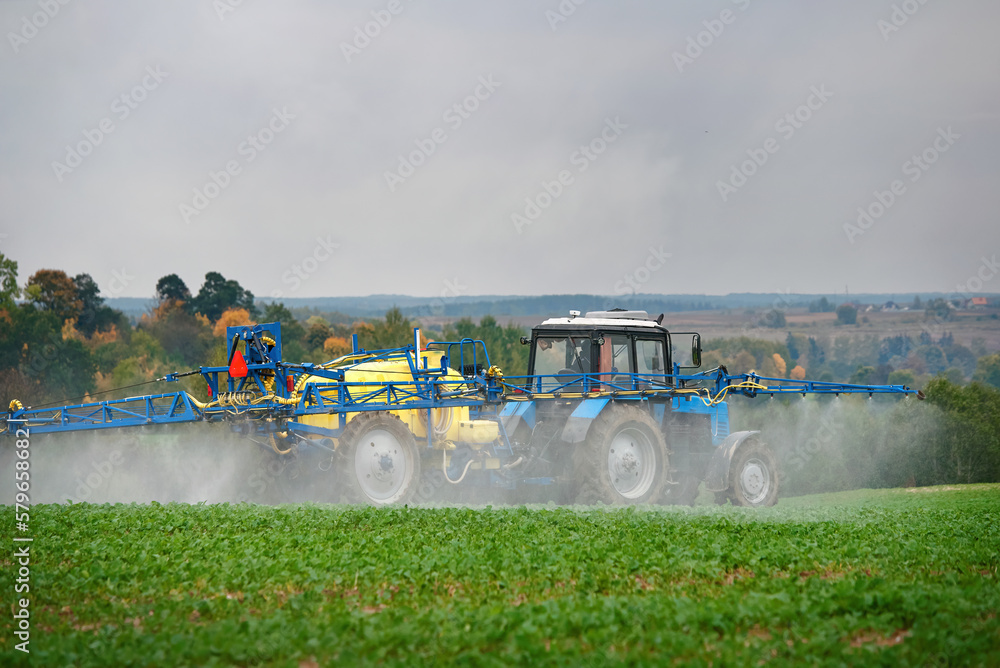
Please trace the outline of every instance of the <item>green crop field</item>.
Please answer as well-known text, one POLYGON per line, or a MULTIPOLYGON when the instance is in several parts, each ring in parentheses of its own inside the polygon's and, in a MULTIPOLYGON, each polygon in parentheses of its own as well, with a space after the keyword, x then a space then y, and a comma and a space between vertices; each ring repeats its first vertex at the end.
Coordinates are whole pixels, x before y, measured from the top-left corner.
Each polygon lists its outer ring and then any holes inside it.
MULTIPOLYGON (((1000 665, 1000 485, 853 492, 785 499, 776 508, 750 511, 728 507, 605 509, 552 507, 377 509, 339 506, 167 505, 46 505, 32 507, 31 657, 15 651, 11 615, 4 615, 0 665, 76 666, 257 665, 304 666, 369 664, 568 665, 645 664, 758 665, 766 662, 833 665, 1000 665)), ((1 586, 13 599, 15 560, 5 555, 1 586)))

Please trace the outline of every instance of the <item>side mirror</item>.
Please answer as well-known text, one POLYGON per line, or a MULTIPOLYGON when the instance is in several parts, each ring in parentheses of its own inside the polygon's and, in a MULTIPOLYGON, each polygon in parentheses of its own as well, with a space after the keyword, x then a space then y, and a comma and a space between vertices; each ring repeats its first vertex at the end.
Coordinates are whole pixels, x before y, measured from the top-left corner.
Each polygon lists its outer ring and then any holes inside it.
POLYGON ((702 347, 700 334, 695 333, 692 337, 692 351, 691 353, 692 363, 694 367, 700 367, 702 363, 702 347))
POLYGON ((526 345, 530 343, 530 339, 529 337, 521 336, 519 340, 520 344, 522 345, 526 345))

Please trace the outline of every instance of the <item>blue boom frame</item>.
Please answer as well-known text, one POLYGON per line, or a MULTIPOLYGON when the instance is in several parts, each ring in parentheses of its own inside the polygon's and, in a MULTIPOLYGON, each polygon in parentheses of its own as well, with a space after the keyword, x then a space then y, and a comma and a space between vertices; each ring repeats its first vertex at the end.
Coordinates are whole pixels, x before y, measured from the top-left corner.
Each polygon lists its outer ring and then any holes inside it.
POLYGON ((361 350, 354 335, 351 353, 322 365, 283 362, 280 323, 269 323, 252 326, 227 328, 230 366, 202 367, 189 372, 169 374, 157 381, 174 382, 197 373, 205 380, 211 400, 202 403, 183 391, 49 408, 23 408, 15 401, 3 422, 45 433, 226 420, 260 433, 287 431, 336 438, 340 432, 301 424, 295 419, 309 415, 394 410, 428 410, 460 406, 472 407, 480 417, 501 420, 501 449, 510 450, 503 419, 516 415, 530 421, 533 401, 582 399, 572 415, 590 421, 608 401, 649 401, 661 418, 667 402, 676 411, 712 415, 715 441, 728 435, 727 393, 735 391, 747 396, 793 394, 919 394, 907 387, 895 385, 858 385, 762 377, 752 374, 729 375, 723 368, 692 374, 648 374, 583 374, 506 377, 491 365, 484 342, 470 339, 432 343, 427 348, 443 351, 441 367, 428 368, 420 353, 418 330, 414 330, 414 343, 399 348, 370 351, 361 350), (410 372, 405 380, 381 382, 347 382, 345 373, 360 364, 383 359, 407 360, 410 372), (244 376, 233 373, 237 354, 244 358, 246 371, 244 376), (327 382, 311 381, 296 389, 303 374, 320 378, 327 382), (462 372, 462 382, 446 376, 449 366, 462 372))
POLYGON ((416 329, 414 343, 399 348, 369 351, 360 349, 355 335, 351 353, 322 365, 282 362, 280 323, 270 323, 253 326, 227 328, 230 366, 200 367, 194 371, 171 373, 156 381, 173 382, 198 373, 205 381, 210 399, 202 403, 183 391, 47 408, 24 408, 14 402, 4 422, 28 426, 35 434, 204 421, 237 420, 259 422, 257 431, 289 430, 335 437, 341 432, 298 424, 295 418, 315 414, 341 414, 389 410, 432 409, 459 406, 481 407, 499 403, 503 387, 495 380, 484 343, 475 339, 432 343, 429 348, 444 352, 441 366, 430 369, 420 355, 419 333, 416 329), (346 373, 360 364, 387 359, 405 360, 410 368, 405 380, 381 382, 346 382, 346 373), (446 376, 451 359, 457 359, 469 373, 460 381, 446 376), (245 360, 245 376, 231 373, 237 354, 245 360), (322 379, 326 382, 311 381, 296 389, 303 374, 322 379))

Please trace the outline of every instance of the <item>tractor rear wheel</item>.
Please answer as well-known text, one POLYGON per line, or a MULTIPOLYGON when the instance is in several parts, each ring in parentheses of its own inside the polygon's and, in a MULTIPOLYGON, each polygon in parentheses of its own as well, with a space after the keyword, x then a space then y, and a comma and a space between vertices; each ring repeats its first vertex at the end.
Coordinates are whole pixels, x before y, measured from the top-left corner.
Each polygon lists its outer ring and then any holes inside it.
POLYGON ((614 505, 649 503, 657 501, 662 493, 668 474, 667 447, 659 426, 646 411, 634 406, 611 404, 594 420, 586 440, 574 454, 574 477, 578 487, 577 503, 601 502, 614 505))
POLYGON ((348 501, 378 506, 405 503, 411 500, 416 493, 420 479, 420 459, 414 436, 407 426, 396 416, 382 412, 365 412, 354 417, 341 435, 339 450, 343 452, 342 470, 348 501))
POLYGON ((716 496, 726 495, 721 501, 729 500, 734 506, 755 507, 773 506, 777 502, 779 482, 779 477, 776 458, 768 446, 756 440, 749 440, 739 448, 730 466, 729 485, 727 491, 716 496))

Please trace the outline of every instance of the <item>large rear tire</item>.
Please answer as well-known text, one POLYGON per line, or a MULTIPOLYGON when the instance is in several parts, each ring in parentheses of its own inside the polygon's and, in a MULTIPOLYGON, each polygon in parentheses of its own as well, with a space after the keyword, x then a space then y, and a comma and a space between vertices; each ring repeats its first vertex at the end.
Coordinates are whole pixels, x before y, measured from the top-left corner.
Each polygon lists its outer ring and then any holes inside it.
POLYGON ((776 458, 768 446, 755 439, 746 442, 739 448, 730 466, 729 483, 723 502, 727 499, 735 506, 754 507, 775 506, 778 497, 779 475, 776 458))
POLYGON ((403 504, 409 502, 417 492, 420 479, 420 459, 414 436, 403 422, 396 416, 382 412, 367 412, 355 416, 340 437, 340 449, 343 454, 342 469, 347 499, 351 502, 378 506, 403 504))
POLYGON ((574 477, 578 487, 577 503, 592 503, 601 502, 611 505, 623 505, 655 502, 660 498, 668 476, 667 447, 659 427, 646 411, 634 406, 611 404, 594 420, 585 442, 575 452, 574 477))

